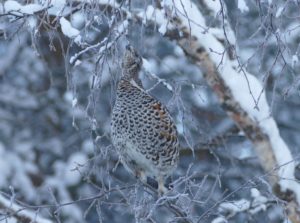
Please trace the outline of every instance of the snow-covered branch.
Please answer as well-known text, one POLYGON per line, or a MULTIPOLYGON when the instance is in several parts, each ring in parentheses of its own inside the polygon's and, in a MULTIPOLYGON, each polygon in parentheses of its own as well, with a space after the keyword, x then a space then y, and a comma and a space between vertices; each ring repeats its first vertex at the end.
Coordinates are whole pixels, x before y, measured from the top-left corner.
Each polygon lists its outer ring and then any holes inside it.
POLYGON ((49 220, 44 218, 40 217, 38 212, 33 212, 27 209, 16 204, 15 204, 13 199, 9 200, 4 197, 4 196, 0 194, 0 206, 1 214, 0 221, 5 221, 11 222, 14 218, 15 222, 26 223, 30 222, 33 223, 50 223, 53 222, 49 220))
POLYGON ((214 223, 224 223, 239 213, 243 212, 247 212, 251 215, 254 215, 259 212, 265 210, 274 203, 276 203, 276 201, 274 200, 270 200, 264 196, 260 194, 260 193, 256 188, 252 188, 251 191, 251 199, 249 200, 242 198, 243 199, 227 202, 229 201, 223 202, 221 203, 218 208, 218 212, 222 215, 216 218, 211 222, 214 223))

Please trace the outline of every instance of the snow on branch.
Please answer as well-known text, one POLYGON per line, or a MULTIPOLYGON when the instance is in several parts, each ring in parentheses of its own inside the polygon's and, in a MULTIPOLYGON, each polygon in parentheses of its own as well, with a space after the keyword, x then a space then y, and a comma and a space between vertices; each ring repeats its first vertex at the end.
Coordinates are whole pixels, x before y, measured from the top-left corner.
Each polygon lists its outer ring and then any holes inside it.
POLYGON ((212 223, 222 223, 226 222, 233 217, 239 213, 244 212, 246 212, 252 215, 253 215, 261 211, 264 211, 272 204, 277 202, 275 200, 271 200, 264 196, 260 194, 260 193, 256 188, 252 188, 251 191, 251 199, 249 200, 243 198, 239 200, 230 201, 226 201, 219 204, 218 211, 221 215, 214 219, 213 219, 212 223))
POLYGON ((70 58, 70 64, 74 64, 82 54, 86 53, 91 50, 94 49, 98 49, 98 55, 102 56, 104 52, 110 48, 120 37, 124 35, 128 26, 128 22, 129 21, 125 20, 123 22, 114 29, 113 29, 111 33, 115 33, 116 35, 113 39, 105 38, 100 42, 93 45, 89 46, 82 50, 78 52, 70 58))
POLYGON ((4 10, 6 13, 11 12, 20 13, 21 15, 24 14, 30 15, 42 10, 43 10, 43 7, 41 5, 37 4, 32 4, 22 5, 16 1, 9 0, 4 3, 4 10))
POLYGON ((33 3, 31 4, 21 5, 19 2, 11 0, 7 0, 3 5, 3 7, 0 7, 0 15, 9 15, 17 17, 23 17, 36 14, 37 13, 42 12, 46 10, 48 10, 54 5, 45 4, 47 5, 42 5, 33 3))
POLYGON ((64 35, 70 38, 74 38, 77 37, 80 33, 80 31, 73 27, 69 21, 63 17, 61 17, 59 21, 60 21, 61 28, 64 35))
POLYGON ((4 196, 0 194, 0 210, 1 214, 0 221, 7 222, 12 222, 29 223, 49 223, 53 222, 49 220, 41 217, 38 214, 38 212, 33 212, 23 207, 21 207, 13 202, 13 200, 9 200, 4 197, 4 196))

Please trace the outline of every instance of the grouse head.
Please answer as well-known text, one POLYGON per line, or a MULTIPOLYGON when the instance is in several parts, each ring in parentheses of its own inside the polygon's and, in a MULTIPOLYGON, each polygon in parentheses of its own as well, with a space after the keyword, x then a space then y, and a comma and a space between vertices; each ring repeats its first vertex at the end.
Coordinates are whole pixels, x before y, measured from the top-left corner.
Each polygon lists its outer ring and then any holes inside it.
POLYGON ((129 78, 137 79, 139 71, 141 70, 142 64, 142 59, 141 57, 131 45, 127 45, 126 48, 125 53, 123 57, 122 66, 123 72, 123 76, 129 78))

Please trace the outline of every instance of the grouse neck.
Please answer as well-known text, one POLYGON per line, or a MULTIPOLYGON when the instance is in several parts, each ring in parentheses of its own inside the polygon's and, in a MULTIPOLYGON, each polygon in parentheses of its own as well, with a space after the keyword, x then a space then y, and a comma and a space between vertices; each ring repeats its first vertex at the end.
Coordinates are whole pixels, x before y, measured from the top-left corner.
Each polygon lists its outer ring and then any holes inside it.
POLYGON ((121 78, 121 80, 123 80, 128 82, 135 87, 140 88, 138 89, 143 90, 142 82, 141 81, 138 77, 138 71, 137 73, 133 75, 132 73, 125 73, 124 70, 121 78))
POLYGON ((123 69, 122 74, 122 79, 130 81, 131 79, 138 80, 139 70, 137 69, 123 69))

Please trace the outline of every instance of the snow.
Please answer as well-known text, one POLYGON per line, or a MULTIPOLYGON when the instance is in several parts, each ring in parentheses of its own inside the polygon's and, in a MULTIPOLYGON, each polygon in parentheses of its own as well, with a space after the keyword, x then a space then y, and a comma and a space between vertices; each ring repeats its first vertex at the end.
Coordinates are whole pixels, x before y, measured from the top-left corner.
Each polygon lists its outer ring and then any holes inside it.
POLYGON ((280 17, 283 11, 284 7, 282 6, 280 6, 277 10, 275 17, 277 18, 280 17))
POLYGON ((5 12, 13 12, 18 11, 19 13, 26 14, 34 14, 34 13, 39 11, 43 9, 43 7, 41 5, 37 4, 30 4, 24 5, 24 6, 15 1, 9 0, 5 2, 4 5, 5 12))
MULTIPOLYGON (((86 48, 70 57, 69 63, 70 62, 72 65, 75 61, 76 64, 76 60, 80 57, 79 56, 87 52, 92 49, 100 47, 98 51, 99 56, 100 55, 102 54, 114 44, 114 41, 107 42, 110 40, 107 37, 102 40, 102 41, 90 46, 86 47, 86 48)), ((128 25, 128 20, 125 20, 115 29, 111 31, 117 34, 117 38, 123 34, 125 32, 126 32, 128 25)), ((74 41, 78 44, 77 39, 76 37, 74 41)))
POLYGON ((239 200, 230 202, 224 202, 219 205, 220 212, 221 211, 223 211, 231 213, 235 213, 244 211, 249 209, 250 207, 250 203, 249 201, 245 199, 243 199, 239 200))
POLYGON ((75 107, 77 105, 78 101, 78 99, 77 98, 73 98, 72 103, 72 107, 75 107))
POLYGON ((220 10, 220 6, 219 1, 204 0, 206 6, 213 12, 215 16, 219 14, 220 10))
POLYGON ((193 90, 192 101, 199 107, 207 107, 209 105, 209 101, 208 92, 203 88, 197 88, 193 85, 192 84, 193 90))
MULTIPOLYGON (((94 144, 92 140, 88 139, 87 139, 83 142, 82 146, 82 150, 88 154, 91 154, 93 152, 94 148, 94 144)), ((97 140, 98 139, 94 140, 97 141, 97 140)), ((98 135, 97 137, 99 137, 98 135)))
POLYGON ((81 60, 77 59, 75 62, 74 67, 75 67, 81 64, 83 62, 81 60))
POLYGON ((258 190, 256 188, 252 188, 251 191, 251 196, 254 198, 251 205, 252 207, 252 209, 248 211, 252 214, 255 214, 260 211, 265 211, 267 208, 266 204, 268 200, 265 196, 262 196, 258 190))
POLYGON ((29 4, 27 5, 26 5, 22 7, 21 7, 20 11, 23 13, 28 14, 34 14, 34 13, 39 11, 42 10, 42 6, 37 4, 29 4))
POLYGON ((159 32, 163 35, 166 33, 169 22, 164 18, 164 14, 160 11, 155 9, 152 5, 149 5, 146 10, 146 12, 141 12, 140 11, 139 16, 143 18, 143 23, 146 23, 148 19, 149 20, 153 20, 158 24, 161 26, 158 29, 159 32))
POLYGON ((166 22, 162 23, 158 30, 163 36, 166 32, 167 30, 167 24, 169 24, 165 21, 166 22))
POLYGON ((34 30, 37 24, 37 19, 33 17, 31 17, 27 19, 29 28, 32 30, 34 30))
POLYGON ((147 72, 152 73, 156 73, 157 71, 158 64, 157 64, 155 60, 151 59, 149 59, 143 58, 143 67, 147 72))
POLYGON ((249 10, 249 9, 245 1, 246 0, 238 0, 238 6, 239 10, 243 13, 244 12, 248 12, 249 10))
POLYGON ((66 19, 63 17, 60 18, 60 23, 62 31, 64 35, 70 38, 74 38, 78 36, 80 33, 80 31, 73 27, 72 26, 70 22, 66 19))
MULTIPOLYGON (((251 188, 251 197, 253 198, 252 202, 245 199, 242 199, 234 201, 228 202, 224 202, 220 204, 218 210, 223 213, 227 213, 225 215, 232 216, 240 212, 248 211, 251 214, 255 214, 260 211, 265 211, 267 208, 266 204, 268 200, 267 198, 261 195, 259 191, 255 188, 251 188)), ((221 216, 211 221, 214 222, 221 222, 219 223, 227 222, 227 220, 221 216)))
POLYGON ((81 45, 82 43, 82 39, 80 35, 77 35, 79 36, 75 37, 74 41, 77 45, 81 45))
POLYGON ((13 11, 17 11, 21 9, 22 7, 23 6, 19 3, 15 1, 9 0, 4 3, 4 8, 6 12, 13 11))
POLYGON ((181 57, 182 56, 184 56, 184 52, 181 47, 180 47, 176 45, 174 49, 175 56, 176 55, 181 57))
MULTIPOLYGON (((298 203, 300 203, 300 186, 294 179, 294 171, 295 165, 294 160, 290 151, 286 144, 281 137, 277 126, 274 120, 270 115, 270 111, 262 85, 256 77, 247 72, 243 73, 238 71, 236 67, 240 66, 236 60, 232 61, 229 59, 227 55, 223 55, 224 47, 214 36, 210 31, 204 33, 202 27, 206 27, 205 20, 195 4, 194 4, 188 0, 166 0, 162 2, 165 7, 175 8, 180 12, 175 15, 180 17, 184 26, 191 27, 191 35, 196 36, 201 44, 206 50, 208 52, 211 59, 216 65, 220 64, 219 71, 224 81, 231 91, 234 97, 241 106, 249 115, 252 119, 257 121, 262 129, 269 137, 277 162, 280 167, 278 173, 281 180, 279 181, 283 191, 290 189, 296 193, 298 203), (197 21, 197 24, 190 22, 191 21, 197 21), (190 16, 186 18, 185 13, 190 16)), ((214 8, 217 12, 221 10, 221 6, 217 7, 216 5, 218 1, 215 1, 214 8)))
POLYGON ((255 188, 252 188, 251 191, 251 195, 254 199, 255 198, 260 196, 260 192, 255 188))
POLYGON ((66 91, 63 97, 65 101, 71 104, 72 104, 73 97, 73 93, 70 91, 66 91))
MULTIPOLYGON (((58 16, 64 16, 68 15, 71 11, 72 10, 68 7, 67 6, 66 0, 51 0, 51 6, 47 11, 49 15, 58 16)), ((49 4, 49 0, 41 0, 42 5, 48 6, 49 4)))
POLYGON ((85 165, 88 160, 86 154, 79 152, 75 152, 77 153, 72 154, 69 159, 64 169, 64 180, 66 185, 69 186, 77 185, 81 180, 82 176, 81 178, 80 172, 75 169, 79 168, 82 172, 82 167, 85 165))
MULTIPOLYGON (((224 31, 222 29, 216 28, 211 28, 210 27, 209 32, 213 35, 218 39, 220 39, 225 40, 224 35, 224 31)), ((230 43, 234 44, 236 41, 236 40, 234 32, 230 29, 228 31, 227 25, 228 27, 227 23, 225 26, 227 38, 230 43)))
POLYGON ((32 160, 34 156, 32 152, 28 152, 29 150, 25 151, 25 149, 30 149, 30 145, 27 143, 22 144, 22 142, 16 142, 14 146, 16 149, 16 151, 8 151, 0 141, 0 157, 4 157, 0 163, 0 188, 7 188, 8 185, 18 186, 19 184, 23 186, 19 189, 20 193, 26 194, 27 199, 31 200, 36 199, 36 190, 32 187, 32 183, 28 177, 28 173, 36 173, 38 168, 33 164, 32 160))
POLYGON ((76 13, 72 14, 71 21, 72 26, 78 29, 82 28, 84 26, 85 22, 84 14, 81 12, 74 12, 76 13))
MULTIPOLYGON (((160 78, 153 72, 156 66, 153 64, 155 64, 154 60, 152 63, 148 62, 148 60, 144 58, 143 59, 143 67, 144 69, 147 73, 149 75, 154 79, 157 80, 158 83, 162 83, 168 90, 173 91, 173 87, 168 83, 167 83, 165 79, 160 78)), ((150 91, 153 89, 149 89, 146 91, 150 91)))
MULTIPOLYGON (((7 207, 12 210, 18 213, 17 215, 20 216, 24 216, 29 218, 33 220, 38 223, 51 223, 52 221, 42 218, 34 212, 29 210, 24 209, 20 206, 11 202, 11 200, 7 199, 2 195, 0 193, 0 204, 1 208, 3 206, 7 207)), ((8 222, 13 222, 10 218, 8 222)))
POLYGON ((211 223, 226 223, 229 221, 225 220, 227 219, 221 216, 219 217, 218 217, 212 220, 211 223))
POLYGON ((298 56, 296 54, 292 56, 292 67, 295 68, 295 66, 299 61, 298 56))

